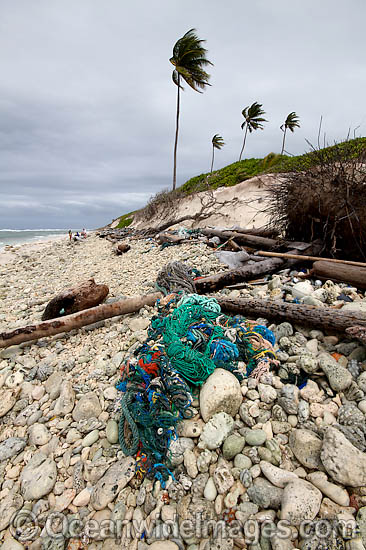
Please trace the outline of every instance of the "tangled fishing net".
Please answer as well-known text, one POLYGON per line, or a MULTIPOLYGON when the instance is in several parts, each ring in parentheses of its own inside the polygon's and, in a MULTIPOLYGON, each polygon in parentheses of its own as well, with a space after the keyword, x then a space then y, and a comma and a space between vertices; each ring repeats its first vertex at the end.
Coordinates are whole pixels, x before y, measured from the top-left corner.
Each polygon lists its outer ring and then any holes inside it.
POLYGON ((125 455, 136 456, 137 462, 136 472, 138 477, 154 477, 160 480, 163 486, 169 475, 173 475, 170 469, 171 452, 169 448, 172 441, 177 438, 177 426, 180 421, 192 416, 192 388, 202 385, 215 368, 222 368, 231 372, 240 380, 248 376, 259 376, 277 362, 273 347, 275 340, 273 333, 264 326, 253 324, 241 316, 232 317, 222 314, 220 306, 215 299, 194 294, 183 294, 179 292, 167 296, 158 302, 158 312, 151 322, 147 339, 135 352, 133 356, 124 362, 121 369, 121 378, 116 387, 121 393, 120 401, 119 443, 125 455))

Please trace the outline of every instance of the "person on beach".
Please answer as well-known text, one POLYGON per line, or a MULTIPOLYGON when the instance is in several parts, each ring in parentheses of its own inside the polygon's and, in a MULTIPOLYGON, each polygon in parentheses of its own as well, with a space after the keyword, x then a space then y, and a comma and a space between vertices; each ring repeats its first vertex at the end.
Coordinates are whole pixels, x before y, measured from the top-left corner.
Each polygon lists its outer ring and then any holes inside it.
POLYGON ((87 236, 86 230, 84 227, 81 233, 81 236, 84 238, 88 237, 87 236))
POLYGON ((72 232, 70 229, 68 232, 70 243, 72 239, 72 232))

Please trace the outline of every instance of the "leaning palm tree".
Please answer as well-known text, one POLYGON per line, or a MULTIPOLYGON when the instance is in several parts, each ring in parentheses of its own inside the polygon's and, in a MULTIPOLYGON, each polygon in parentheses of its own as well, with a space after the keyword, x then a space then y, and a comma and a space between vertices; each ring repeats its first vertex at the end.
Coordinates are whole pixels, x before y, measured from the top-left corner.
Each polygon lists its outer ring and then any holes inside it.
POLYGON ((221 150, 225 143, 223 139, 219 134, 215 134, 212 139, 212 157, 211 168, 210 173, 212 174, 214 162, 214 155, 215 149, 221 150))
POLYGON ((288 128, 293 133, 296 127, 300 127, 299 118, 295 112, 290 112, 285 121, 280 127, 283 133, 283 137, 281 155, 283 154, 285 147, 286 132, 288 128))
POLYGON ((182 79, 194 90, 201 93, 209 83, 208 82, 210 76, 203 68, 212 64, 206 57, 207 50, 202 45, 205 41, 198 38, 195 29, 191 29, 175 43, 173 50, 173 55, 170 60, 174 67, 172 78, 174 83, 177 87, 177 97, 176 126, 174 152, 173 187, 173 191, 176 187, 176 161, 179 127, 180 101, 180 90, 183 90, 182 79))
POLYGON ((248 105, 244 110, 243 108, 242 114, 245 119, 241 126, 242 130, 245 126, 245 131, 243 145, 240 153, 239 160, 240 161, 246 144, 247 132, 251 133, 255 130, 259 129, 263 129, 263 123, 268 121, 261 116, 265 114, 263 108, 262 110, 263 105, 255 102, 249 107, 248 105))

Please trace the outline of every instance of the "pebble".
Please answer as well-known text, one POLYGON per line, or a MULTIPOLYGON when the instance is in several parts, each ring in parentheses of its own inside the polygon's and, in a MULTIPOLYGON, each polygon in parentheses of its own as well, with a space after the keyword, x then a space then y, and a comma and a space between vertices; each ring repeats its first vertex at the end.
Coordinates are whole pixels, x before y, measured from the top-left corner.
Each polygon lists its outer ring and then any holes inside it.
POLYGON ((90 432, 84 437, 81 444, 82 444, 82 447, 89 447, 93 445, 99 438, 99 429, 98 431, 97 429, 90 432))
POLYGON ((252 429, 245 434, 245 441, 248 445, 255 446, 259 446, 264 444, 267 438, 266 434, 263 430, 259 429, 252 429))
POLYGON ((112 444, 116 444, 118 441, 118 425, 116 421, 112 419, 111 419, 107 421, 106 430, 106 436, 108 441, 112 444))

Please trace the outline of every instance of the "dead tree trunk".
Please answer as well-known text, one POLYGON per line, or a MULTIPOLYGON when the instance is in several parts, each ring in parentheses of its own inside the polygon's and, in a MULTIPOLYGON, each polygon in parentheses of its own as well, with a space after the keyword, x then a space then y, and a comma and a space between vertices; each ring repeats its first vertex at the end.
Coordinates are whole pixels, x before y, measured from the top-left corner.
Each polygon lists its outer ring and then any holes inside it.
POLYGON ((89 308, 97 306, 105 299, 109 292, 108 286, 103 284, 96 284, 93 278, 81 283, 75 287, 65 290, 56 296, 48 303, 42 316, 43 321, 60 317, 64 315, 68 315, 89 308))
POLYGON ((358 267, 350 265, 336 263, 324 261, 315 261, 313 267, 314 275, 323 280, 331 279, 332 281, 339 282, 345 282, 361 289, 366 289, 366 267, 358 267))
MULTIPOLYGON (((366 328, 366 315, 355 312, 347 312, 342 313, 342 310, 334 309, 330 307, 319 308, 312 306, 301 305, 279 301, 269 300, 261 300, 253 298, 247 298, 233 299, 216 295, 215 297, 224 311, 237 314, 242 314, 254 318, 260 316, 269 319, 281 321, 286 321, 302 325, 307 325, 316 328, 340 332, 344 332, 351 327, 366 328)), ((348 334, 352 334, 351 330, 348 334)))
POLYGON ((109 304, 105 304, 76 313, 57 319, 52 319, 36 325, 30 325, 7 332, 0 333, 0 348, 3 348, 29 341, 73 330, 109 318, 138 311, 146 305, 153 306, 157 299, 162 297, 161 293, 158 292, 142 296, 137 296, 109 304))

